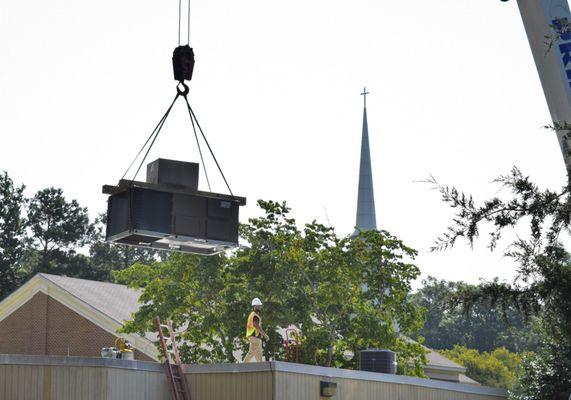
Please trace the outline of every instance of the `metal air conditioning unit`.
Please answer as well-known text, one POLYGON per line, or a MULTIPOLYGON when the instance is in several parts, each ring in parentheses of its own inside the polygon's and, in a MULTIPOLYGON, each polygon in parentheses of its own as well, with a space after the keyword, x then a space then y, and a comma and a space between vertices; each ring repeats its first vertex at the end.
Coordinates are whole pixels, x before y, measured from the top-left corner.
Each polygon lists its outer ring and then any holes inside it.
POLYGON ((110 195, 108 201, 106 241, 112 243, 206 255, 212 255, 238 246, 239 207, 246 204, 246 198, 209 192, 198 191, 199 164, 194 163, 163 159, 159 158, 147 165, 147 182, 120 180, 117 186, 103 185, 103 193, 110 195))
POLYGON ((369 349, 360 352, 360 370, 365 371, 383 373, 392 374, 396 374, 397 365, 396 358, 396 353, 390 350, 382 349, 369 349))

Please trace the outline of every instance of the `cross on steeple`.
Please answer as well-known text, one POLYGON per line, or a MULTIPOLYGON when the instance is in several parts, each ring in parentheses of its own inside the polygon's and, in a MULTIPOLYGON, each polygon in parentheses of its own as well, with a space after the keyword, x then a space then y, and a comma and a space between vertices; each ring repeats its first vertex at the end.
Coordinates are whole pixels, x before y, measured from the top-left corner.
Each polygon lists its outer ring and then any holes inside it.
POLYGON ((362 91, 361 95, 364 96, 364 106, 366 109, 366 95, 367 95, 370 93, 366 91, 366 87, 364 87, 363 92, 362 91))

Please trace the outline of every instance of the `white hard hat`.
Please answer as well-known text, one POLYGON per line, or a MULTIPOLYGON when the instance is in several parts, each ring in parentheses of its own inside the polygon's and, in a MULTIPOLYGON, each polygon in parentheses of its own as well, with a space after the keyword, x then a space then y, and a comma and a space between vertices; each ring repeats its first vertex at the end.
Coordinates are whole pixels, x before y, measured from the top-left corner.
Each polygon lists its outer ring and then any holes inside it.
POLYGON ((254 298, 252 301, 252 306, 262 306, 262 303, 260 299, 258 298, 254 298))

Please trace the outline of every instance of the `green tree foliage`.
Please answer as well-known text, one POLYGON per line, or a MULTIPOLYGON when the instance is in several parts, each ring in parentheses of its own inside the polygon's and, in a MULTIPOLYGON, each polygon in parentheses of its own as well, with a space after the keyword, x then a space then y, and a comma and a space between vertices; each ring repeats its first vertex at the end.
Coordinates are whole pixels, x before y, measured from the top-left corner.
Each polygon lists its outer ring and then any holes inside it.
POLYGON ((571 258, 561 243, 570 237, 571 229, 571 178, 560 191, 542 190, 527 177, 514 167, 509 175, 501 177, 496 181, 511 192, 511 198, 504 200, 497 197, 476 205, 472 198, 456 189, 439 185, 433 181, 445 201, 457 211, 454 221, 445 234, 436 242, 435 249, 444 249, 454 244, 458 238, 466 238, 471 245, 478 238, 482 225, 492 226, 490 248, 494 249, 505 230, 518 226, 522 221, 529 224, 530 238, 519 238, 511 244, 506 254, 514 259, 518 264, 516 277, 512 283, 496 280, 459 291, 452 300, 468 309, 484 300, 505 310, 512 306, 526 316, 534 315, 540 317, 545 328, 543 342, 537 351, 536 357, 525 370, 527 375, 522 377, 521 399, 567 399, 571 391, 571 377, 569 373, 571 360, 571 258), (543 386, 543 391, 530 388, 531 382, 550 382, 549 388, 543 386), (530 365, 541 365, 545 367, 537 370, 530 365), (554 380, 553 375, 562 378, 554 380))
POLYGON ((484 385, 494 387, 508 389, 512 389, 516 382, 516 377, 522 358, 519 354, 513 353, 502 347, 490 352, 479 352, 474 349, 470 349, 463 346, 455 345, 452 349, 438 351, 442 354, 466 368, 466 375, 471 378, 484 385))
MULTIPOLYGON (((31 273, 44 272, 61 273, 68 270, 73 271, 77 266, 82 264, 82 257, 76 257, 76 249, 85 245, 89 242, 94 229, 89 220, 86 208, 81 207, 76 200, 66 201, 62 189, 48 188, 37 192, 30 201, 28 211, 29 227, 32 233, 31 242, 32 249, 38 252, 38 263, 31 266, 31 273)), ((34 256, 30 256, 30 260, 34 260, 34 256)))
POLYGON ((312 221, 299 230, 285 203, 258 201, 264 215, 241 226, 241 235, 249 244, 228 256, 204 257, 173 255, 166 261, 149 265, 137 264, 116 274, 118 280, 134 287, 143 288, 142 307, 125 329, 141 332, 151 329, 154 315, 172 319, 177 327, 183 330, 181 337, 193 345, 183 347, 183 355, 188 362, 236 361, 233 354, 237 350, 245 351, 244 329, 252 297, 259 297, 264 301, 263 324, 270 337, 265 349, 266 357, 283 357, 282 330, 293 324, 300 329, 301 359, 305 363, 353 368, 357 365, 358 357, 347 357, 349 353, 357 354, 360 350, 372 347, 390 348, 399 351, 399 373, 422 376, 422 366, 426 361, 422 346, 396 333, 394 321, 398 322, 402 334, 414 334, 422 325, 422 311, 409 300, 410 284, 420 273, 409 261, 416 253, 386 231, 365 231, 354 239, 337 237, 332 229, 312 221))
POLYGON ((55 273, 73 277, 103 281, 113 281, 112 271, 125 268, 137 262, 150 263, 160 256, 154 251, 105 243, 103 231, 106 215, 102 215, 92 224, 90 222, 86 208, 80 206, 76 200, 66 201, 62 189, 49 188, 38 191, 31 200, 24 197, 24 186, 16 187, 7 173, 3 172, 0 176, 0 298, 9 294, 37 272, 55 273))
POLYGON ((84 279, 113 282, 114 278, 112 274, 113 271, 129 267, 135 263, 151 263, 156 259, 157 255, 155 251, 127 246, 116 245, 105 242, 103 231, 105 222, 105 215, 100 215, 93 224, 89 224, 86 209, 81 208, 81 222, 88 221, 81 230, 76 231, 76 244, 68 243, 67 247, 48 250, 47 256, 34 240, 32 236, 28 242, 32 244, 27 247, 22 260, 22 265, 32 274, 38 272, 49 272, 84 279), (82 253, 78 252, 78 246, 87 246, 82 253), (47 268, 42 267, 47 257, 47 268))
POLYGON ((172 319, 175 327, 183 332, 179 337, 192 345, 182 344, 180 350, 183 360, 194 363, 217 362, 235 362, 234 350, 244 349, 244 334, 246 317, 249 312, 245 277, 236 274, 234 266, 224 255, 207 257, 173 253, 166 261, 156 262, 151 265, 137 264, 115 273, 118 282, 144 289, 140 301, 142 305, 132 320, 125 325, 125 332, 136 332, 155 331, 154 317, 158 315, 163 319, 172 319))
POLYGON ((23 195, 24 186, 16 187, 11 179, 5 171, 0 176, 0 298, 3 298, 19 286, 24 276, 20 266, 20 261, 24 251, 25 221, 22 216, 22 210, 25 205, 25 199, 23 195))
POLYGON ((569 346, 555 339, 546 333, 544 341, 537 352, 528 354, 524 357, 522 364, 522 371, 518 384, 511 393, 511 398, 515 400, 528 400, 543 399, 568 400, 570 394, 571 380, 571 351, 569 346))
POLYGON ((503 310, 484 301, 477 302, 466 311, 460 307, 450 307, 449 300, 455 297, 457 293, 476 289, 475 285, 470 285, 463 282, 455 282, 440 280, 429 276, 423 283, 422 287, 412 295, 413 301, 426 309, 424 326, 418 334, 425 338, 425 343, 428 347, 436 349, 452 349, 456 344, 480 351, 491 351, 497 348, 504 347, 513 352, 533 351, 537 348, 539 340, 539 327, 540 323, 537 317, 525 318, 513 305, 509 305, 503 310))

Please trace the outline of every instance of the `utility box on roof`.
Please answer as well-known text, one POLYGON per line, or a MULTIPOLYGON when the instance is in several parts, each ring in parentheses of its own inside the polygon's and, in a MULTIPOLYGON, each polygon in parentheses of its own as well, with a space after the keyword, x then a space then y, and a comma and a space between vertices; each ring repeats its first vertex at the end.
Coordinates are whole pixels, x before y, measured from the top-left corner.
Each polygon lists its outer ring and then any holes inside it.
POLYGON ((120 181, 118 186, 104 186, 103 192, 110 195, 108 202, 106 241, 121 244, 158 249, 170 250, 207 255, 215 254, 238 245, 239 206, 245 205, 247 199, 215 193, 198 191, 198 164, 162 159, 158 159, 147 166, 147 182, 120 181))
POLYGON ((368 349, 360 352, 360 371, 367 371, 391 374, 396 374, 397 368, 396 353, 390 350, 384 349, 368 349))

